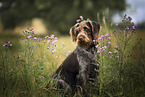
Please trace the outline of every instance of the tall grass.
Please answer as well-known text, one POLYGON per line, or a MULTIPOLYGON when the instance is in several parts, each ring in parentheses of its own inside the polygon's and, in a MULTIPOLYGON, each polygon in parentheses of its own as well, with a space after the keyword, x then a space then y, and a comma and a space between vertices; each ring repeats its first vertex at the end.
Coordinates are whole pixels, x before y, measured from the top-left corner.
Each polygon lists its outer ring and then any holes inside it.
MULTIPOLYGON (((0 84, 0 95, 3 97, 21 97, 19 96, 26 97, 60 97, 64 95, 56 89, 52 79, 51 78, 52 74, 55 70, 69 54, 75 48, 75 44, 71 43, 70 37, 66 37, 58 38, 53 34, 45 37, 44 38, 36 37, 33 28, 23 31, 24 37, 16 42, 21 45, 17 46, 14 42, 1 43, 0 48, 0 79, 1 83, 0 84), (12 49, 21 46, 17 51, 11 52, 11 48, 12 49), (46 86, 49 82, 50 84, 49 88, 46 88, 46 86)), ((123 97, 121 96, 128 97, 141 97, 145 96, 145 76, 145 65, 144 67, 145 62, 143 52, 144 54, 144 45, 141 38, 137 40, 137 35, 135 27, 133 22, 131 22, 132 19, 126 15, 124 15, 121 24, 112 25, 106 24, 105 17, 103 18, 102 29, 98 40, 100 44, 95 47, 98 48, 97 55, 97 60, 100 66, 99 73, 99 77, 97 82, 91 83, 93 85, 88 86, 89 95, 95 97, 123 97)), ((80 94, 74 96, 81 96, 80 94)))
POLYGON ((52 74, 57 67, 58 63, 59 65, 63 58, 69 53, 71 53, 65 50, 65 44, 63 43, 59 44, 55 43, 59 40, 54 35, 48 36, 47 35, 44 39, 35 37, 35 34, 33 29, 28 29, 23 32, 24 36, 25 37, 18 41, 21 43, 21 48, 20 50, 16 52, 15 56, 12 56, 10 51, 13 46, 13 45, 10 41, 0 46, 0 54, 1 52, 0 60, 1 66, 0 64, 1 71, 0 75, 1 74, 0 78, 1 82, 0 84, 1 88, 1 92, 0 92, 2 96, 24 96, 28 96, 32 97, 32 96, 36 97, 41 96, 47 96, 47 95, 51 96, 51 94, 57 94, 54 92, 49 92, 53 90, 54 89, 51 90, 45 89, 46 86, 50 79, 49 79, 52 74), (45 91, 48 91, 48 92, 45 93, 45 91))
MULTIPOLYGON (((131 58, 135 57, 138 58, 141 56, 135 52, 140 45, 141 45, 141 40, 143 39, 137 39, 136 40, 135 35, 138 35, 135 32, 135 27, 133 22, 130 21, 133 19, 125 14, 123 17, 122 22, 119 26, 118 24, 115 25, 116 27, 114 31, 110 33, 108 33, 104 35, 101 32, 101 38, 99 38, 100 42, 100 49, 99 47, 100 52, 98 53, 100 53, 98 61, 100 62, 100 72, 99 81, 100 79, 99 86, 99 95, 102 96, 109 96, 113 97, 116 96, 139 97, 145 95, 143 91, 144 89, 145 91, 144 83, 145 85, 144 78, 144 73, 139 73, 141 72, 139 71, 144 72, 145 69, 143 59, 135 59, 135 61, 131 58), (142 70, 141 68, 142 66, 142 70)), ((141 50, 143 50, 143 48, 138 48, 141 50)))

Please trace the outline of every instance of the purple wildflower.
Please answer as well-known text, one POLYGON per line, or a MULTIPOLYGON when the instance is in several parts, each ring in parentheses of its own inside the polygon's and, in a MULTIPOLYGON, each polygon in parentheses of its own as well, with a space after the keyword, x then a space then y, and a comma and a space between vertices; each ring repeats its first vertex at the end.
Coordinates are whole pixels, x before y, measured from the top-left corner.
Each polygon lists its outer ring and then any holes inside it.
POLYGON ((46 48, 49 49, 49 47, 46 48))
POLYGON ((67 57, 69 54, 66 54, 67 57))
POLYGON ((58 56, 55 57, 58 58, 58 56))
POLYGON ((110 40, 109 42, 108 40, 108 44, 111 44, 110 40))
POLYGON ((50 47, 51 51, 53 48, 54 47, 50 47))
POLYGON ((26 28, 23 32, 23 33, 27 32, 26 28))
POLYGON ((132 27, 135 31, 135 26, 133 26, 132 27))
POLYGON ((118 51, 114 51, 114 53, 118 53, 118 51))
POLYGON ((95 43, 95 40, 92 41, 95 43))
POLYGON ((117 49, 119 46, 116 46, 117 49))
POLYGON ((105 49, 101 50, 104 51, 105 51, 105 49))
POLYGON ((101 38, 105 37, 103 36, 105 35, 101 35, 101 38))
POLYGON ((109 50, 109 54, 112 54, 111 50, 110 52, 109 50))
POLYGON ((98 45, 94 46, 97 48, 98 48, 98 45))
POLYGON ((47 43, 51 42, 49 41, 51 40, 47 40, 47 43))
POLYGON ((20 58, 20 55, 18 55, 17 58, 20 58))
POLYGON ((55 53, 56 51, 57 50, 53 50, 52 53, 55 53))
POLYGON ((68 53, 71 53, 71 51, 68 51, 68 53))
POLYGON ((111 39, 111 37, 108 37, 108 39, 111 39))
POLYGON ((104 46, 104 49, 107 49, 107 46, 104 46))
POLYGON ((122 15, 125 17, 128 15, 126 14, 122 15))
POLYGON ((128 16, 130 17, 128 17, 131 22, 132 18, 133 17, 128 16))
POLYGON ((98 39, 99 40, 101 40, 100 36, 98 39))
POLYGON ((10 41, 7 43, 10 44, 10 41))
POLYGON ((63 48, 64 44, 63 42, 61 45, 61 48, 63 48))
POLYGON ((41 40, 42 40, 42 38, 38 38, 41 40))
POLYGON ((105 35, 106 37, 109 36, 109 33, 106 33, 105 35))
POLYGON ((127 30, 129 30, 129 27, 127 27, 127 30))
POLYGON ((45 43, 46 41, 47 40, 42 41, 45 43))
POLYGON ((53 39, 54 37, 54 35, 50 35, 52 36, 49 38, 53 39))
POLYGON ((9 45, 12 46, 12 44, 9 45))
POLYGON ((37 37, 32 38, 35 40, 37 40, 37 37))
POLYGON ((119 56, 115 56, 118 58, 119 58, 119 56))
POLYGON ((118 26, 118 24, 115 25, 118 26))
POLYGON ((55 40, 51 43, 53 44, 57 42, 59 40, 55 40))
POLYGON ((32 37, 30 34, 29 36, 27 36, 28 39, 32 37))
POLYGON ((97 52, 98 53, 100 53, 99 49, 97 52))
POLYGON ((57 39, 57 37, 53 38, 56 39, 57 39))
POLYGON ((44 37, 47 38, 49 38, 49 36, 44 37))
POLYGON ((62 43, 61 46, 65 44, 63 43, 62 43))
POLYGON ((2 46, 5 47, 7 45, 5 44, 2 46))

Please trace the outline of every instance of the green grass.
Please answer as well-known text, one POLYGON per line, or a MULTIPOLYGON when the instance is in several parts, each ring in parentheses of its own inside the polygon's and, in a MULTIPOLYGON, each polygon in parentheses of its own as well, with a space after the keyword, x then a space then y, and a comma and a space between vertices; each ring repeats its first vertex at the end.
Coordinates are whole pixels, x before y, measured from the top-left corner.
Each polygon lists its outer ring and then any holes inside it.
MULTIPOLYGON (((33 97, 46 96, 54 96, 59 94, 53 86, 49 90, 45 88, 48 83, 50 80, 51 75, 67 56, 66 55, 70 53, 67 51, 73 51, 74 47, 75 49, 75 44, 71 42, 71 41, 70 37, 62 37, 58 38, 58 41, 57 43, 53 43, 56 45, 48 44, 47 45, 47 40, 50 40, 47 38, 48 39, 43 38, 43 40, 39 39, 35 40, 31 38, 30 39, 26 38, 24 38, 30 35, 34 35, 33 34, 29 34, 32 32, 30 30, 29 33, 25 34, 25 37, 19 40, 19 42, 16 38, 16 40, 12 39, 10 43, 14 46, 9 46, 9 43, 4 41, 8 41, 8 39, 4 40, 3 41, 0 46, 0 54, 1 52, 0 61, 1 65, 0 66, 0 78, 1 82, 0 84, 1 88, 0 92, 2 96, 6 96, 17 97, 21 96, 25 97, 29 97, 35 96, 33 97), (47 46, 52 47, 54 48, 50 52, 50 47, 48 50, 47 46), (52 52, 55 48, 56 52, 52 54, 52 52), (3 44, 7 44, 8 46, 3 47, 3 44), (44 40, 46 40, 45 44, 44 40), (60 44, 65 43, 62 45, 60 44), (20 57, 17 56, 20 55, 20 57)), ((52 38, 51 42, 57 39, 52 38)))
MULTIPOLYGON (((0 48, 0 82, 1 80, 0 87, 0 95, 3 97, 62 97, 63 95, 56 89, 52 79, 50 79, 52 74, 56 69, 63 61, 71 51, 75 50, 76 44, 72 42, 70 36, 65 36, 57 37, 58 39, 52 37, 51 39, 43 37, 41 41, 40 37, 36 40, 32 39, 35 37, 32 33, 32 30, 28 30, 29 33, 25 34, 25 37, 20 37, 19 41, 16 36, 15 39, 11 39, 7 38, 3 39, 1 37, 0 48), (7 46, 3 47, 3 44, 6 43, 9 45, 8 41, 11 41, 12 46, 7 46), (57 39, 57 41, 53 46, 52 42, 57 39), (48 83, 50 83, 49 88, 45 88, 48 83), (33 36, 30 38, 25 38, 30 35, 33 36), (47 40, 51 40, 48 45, 47 40), (52 54, 53 49, 56 51, 52 54), (51 47, 53 48, 50 52, 51 47), (44 39, 46 41, 44 44, 44 39), (61 44, 64 43, 64 45, 61 44), (17 56, 20 55, 20 57, 17 56)), ((101 36, 102 35, 110 34, 100 40, 98 50, 101 52, 97 54, 97 60, 100 65, 99 73, 100 73, 98 82, 88 84, 88 89, 90 97, 106 97, 104 96, 111 97, 141 97, 145 96, 145 76, 144 78, 145 72, 145 43, 144 38, 145 34, 144 31, 138 31, 138 30, 134 33, 132 38, 128 37, 133 30, 131 28, 128 30, 124 28, 127 33, 126 36, 124 33, 120 34, 119 31, 119 26, 111 29, 104 23, 102 26, 101 36), (112 44, 107 44, 109 40, 112 44), (117 53, 113 53, 114 51, 118 51, 117 53), (116 29, 117 33, 113 31, 116 29), (119 45, 118 49, 115 47, 119 45), (112 39, 108 39, 109 36, 112 39), (109 54, 110 51, 113 54, 109 54), (105 51, 102 49, 105 48, 105 51), (119 56, 119 58, 116 57, 119 56)), ((74 96, 82 96, 80 92, 74 96)), ((125 25, 130 22, 126 20, 125 25)))

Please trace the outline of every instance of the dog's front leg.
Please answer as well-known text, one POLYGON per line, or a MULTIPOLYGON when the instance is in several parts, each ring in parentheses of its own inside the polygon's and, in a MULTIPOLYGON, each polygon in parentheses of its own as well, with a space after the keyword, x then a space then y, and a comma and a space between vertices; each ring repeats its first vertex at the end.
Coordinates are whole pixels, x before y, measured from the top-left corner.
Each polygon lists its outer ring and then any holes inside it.
POLYGON ((84 96, 86 97, 87 95, 86 85, 87 81, 87 76, 85 72, 84 72, 80 74, 79 75, 79 82, 78 83, 80 86, 84 96))

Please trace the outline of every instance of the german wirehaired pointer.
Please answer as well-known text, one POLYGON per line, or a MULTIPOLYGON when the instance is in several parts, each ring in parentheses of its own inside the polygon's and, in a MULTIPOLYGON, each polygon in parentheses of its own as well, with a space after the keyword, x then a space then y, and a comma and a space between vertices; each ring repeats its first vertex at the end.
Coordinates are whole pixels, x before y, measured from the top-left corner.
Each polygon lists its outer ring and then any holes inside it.
POLYGON ((86 83, 92 79, 96 79, 94 78, 98 77, 98 73, 95 71, 99 68, 96 61, 96 57, 97 48, 94 47, 97 45, 97 40, 99 36, 100 26, 100 24, 94 21, 87 19, 88 20, 83 20, 71 27, 70 32, 71 37, 74 42, 77 42, 77 46, 75 50, 67 57, 55 72, 53 75, 53 78, 57 79, 57 86, 62 89, 64 89, 65 93, 74 93, 76 90, 76 88, 80 88, 82 91, 84 96, 88 95, 87 94, 86 85, 86 83))

